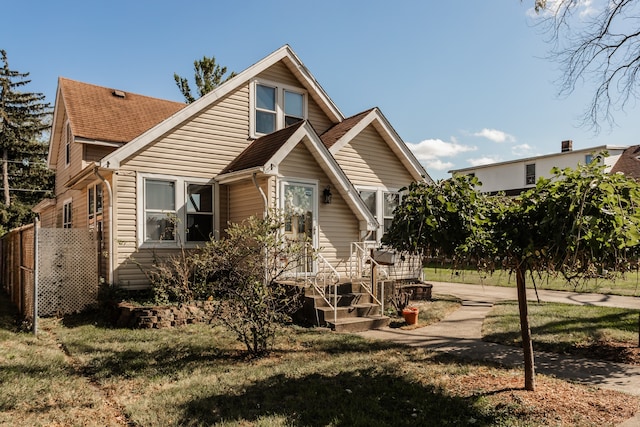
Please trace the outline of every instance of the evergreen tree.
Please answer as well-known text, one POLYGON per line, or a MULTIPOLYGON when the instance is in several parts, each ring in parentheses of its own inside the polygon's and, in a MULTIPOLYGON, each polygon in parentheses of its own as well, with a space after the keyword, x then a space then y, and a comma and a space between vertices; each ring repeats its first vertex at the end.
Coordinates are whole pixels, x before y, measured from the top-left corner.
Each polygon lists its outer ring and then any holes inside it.
MULTIPOLYGON (((215 57, 209 57, 205 56, 200 60, 194 61, 194 67, 195 81, 199 98, 210 92, 220 85, 236 75, 235 72, 231 72, 225 79, 224 76, 227 72, 227 67, 222 67, 216 63, 215 57)), ((187 103, 193 103, 196 99, 192 94, 187 78, 182 77, 174 72, 174 79, 179 89, 183 95, 187 103)))
POLYGON ((43 133, 50 127, 51 105, 44 101, 44 94, 27 92, 22 90, 31 80, 27 79, 29 73, 23 73, 9 69, 6 51, 0 50, 1 63, 0 74, 0 151, 2 155, 2 198, 0 202, 0 234, 33 218, 30 208, 46 195, 53 187, 53 176, 46 168, 47 145, 43 140, 43 133))

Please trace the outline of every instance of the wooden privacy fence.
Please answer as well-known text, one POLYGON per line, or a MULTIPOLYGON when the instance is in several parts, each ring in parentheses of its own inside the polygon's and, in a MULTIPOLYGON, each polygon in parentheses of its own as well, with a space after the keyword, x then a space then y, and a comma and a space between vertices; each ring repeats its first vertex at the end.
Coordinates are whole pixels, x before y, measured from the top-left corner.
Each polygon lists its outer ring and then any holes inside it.
POLYGON ((0 247, 0 283, 22 315, 33 321, 35 313, 39 316, 63 315, 78 312, 97 302, 99 284, 98 261, 98 249, 97 232, 86 229, 43 229, 35 223, 12 230, 2 237, 0 247))

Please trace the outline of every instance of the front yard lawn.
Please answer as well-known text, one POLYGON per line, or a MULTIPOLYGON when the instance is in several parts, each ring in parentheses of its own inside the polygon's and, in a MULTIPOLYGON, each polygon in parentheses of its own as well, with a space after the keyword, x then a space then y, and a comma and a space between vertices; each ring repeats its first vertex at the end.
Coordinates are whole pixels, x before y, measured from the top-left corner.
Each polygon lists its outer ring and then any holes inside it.
POLYGON ((357 336, 291 326, 278 335, 275 350, 266 358, 248 359, 233 336, 219 326, 192 325, 175 329, 149 330, 120 329, 103 326, 96 316, 40 320, 41 331, 37 337, 18 331, 3 295, 0 299, 0 425, 167 426, 389 426, 447 425, 494 426, 540 426, 547 425, 612 426, 630 417, 640 404, 639 398, 618 393, 569 383, 539 375, 537 392, 522 391, 522 371, 457 361, 445 355, 379 342, 369 341, 357 336))
MULTIPOLYGON (((565 353, 631 364, 640 364, 640 351, 638 347, 639 331, 639 311, 619 308, 550 303, 539 303, 529 302, 528 306, 530 325, 535 349, 559 353, 565 353)), ((483 339, 503 344, 521 346, 518 305, 516 301, 499 302, 487 316, 483 325, 483 339)))

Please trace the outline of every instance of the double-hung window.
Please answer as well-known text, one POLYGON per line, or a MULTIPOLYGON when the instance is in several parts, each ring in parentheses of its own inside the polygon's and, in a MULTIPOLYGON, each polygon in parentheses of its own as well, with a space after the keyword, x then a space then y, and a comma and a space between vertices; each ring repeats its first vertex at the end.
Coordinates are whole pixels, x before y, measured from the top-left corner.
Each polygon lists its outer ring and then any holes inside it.
POLYGON ((277 114, 276 105, 276 88, 264 85, 258 84, 256 85, 255 130, 256 133, 264 134, 273 133, 276 129, 277 114))
POLYGON ((270 133, 296 123, 306 118, 306 98, 304 90, 292 87, 284 86, 268 82, 259 82, 255 81, 252 86, 253 90, 252 101, 252 112, 251 129, 252 135, 256 137, 270 133))
POLYGON ((526 164, 525 169, 525 181, 526 185, 535 185, 536 181, 536 165, 534 164, 526 164))
POLYGON ((72 228, 72 200, 69 200, 64 202, 63 207, 63 228, 72 228))
POLYGON ((186 223, 187 229, 186 240, 189 242, 201 242, 208 241, 211 237, 213 233, 213 194, 211 185, 191 184, 187 184, 187 199, 186 203, 187 219, 186 223))
POLYGON ((144 218, 144 237, 145 242, 175 241, 175 226, 177 219, 175 190, 176 186, 176 181, 153 179, 146 179, 144 190, 144 209, 145 213, 144 218))
POLYGON ((374 215, 380 225, 377 231, 373 232, 368 238, 368 240, 379 240, 384 233, 388 230, 391 225, 393 219, 394 211, 400 202, 400 193, 395 191, 388 191, 384 189, 362 189, 358 192, 371 213, 374 215))
POLYGON ((212 184, 190 180, 184 177, 146 176, 144 174, 140 177, 139 184, 143 191, 139 198, 140 202, 139 219, 141 226, 139 237, 139 245, 147 244, 170 243, 177 244, 203 242, 210 240, 214 233, 214 188, 212 184))

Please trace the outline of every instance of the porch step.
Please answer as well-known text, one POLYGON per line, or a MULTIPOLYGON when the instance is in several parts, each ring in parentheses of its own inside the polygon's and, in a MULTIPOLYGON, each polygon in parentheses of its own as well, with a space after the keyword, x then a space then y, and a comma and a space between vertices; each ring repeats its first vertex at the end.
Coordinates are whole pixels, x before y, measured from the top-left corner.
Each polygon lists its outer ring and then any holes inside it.
MULTIPOLYGON (((363 303, 347 306, 337 306, 335 315, 336 319, 354 318, 359 317, 376 316, 380 314, 380 305, 375 303, 363 303)), ((317 312, 320 324, 334 320, 334 310, 330 307, 325 306, 323 307, 316 307, 317 312)))
POLYGON ((335 321, 328 321, 327 323, 330 328, 336 332, 347 333, 367 331, 367 330, 376 329, 388 326, 390 319, 388 316, 380 315, 375 316, 342 318, 335 321))

